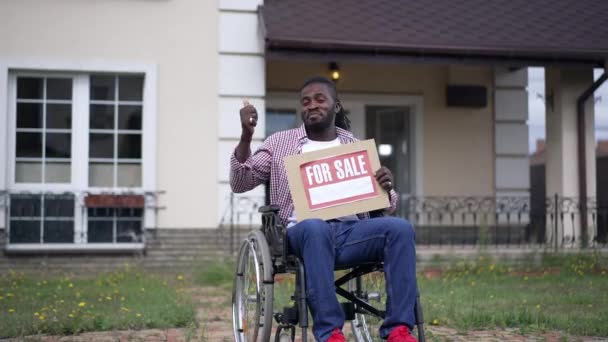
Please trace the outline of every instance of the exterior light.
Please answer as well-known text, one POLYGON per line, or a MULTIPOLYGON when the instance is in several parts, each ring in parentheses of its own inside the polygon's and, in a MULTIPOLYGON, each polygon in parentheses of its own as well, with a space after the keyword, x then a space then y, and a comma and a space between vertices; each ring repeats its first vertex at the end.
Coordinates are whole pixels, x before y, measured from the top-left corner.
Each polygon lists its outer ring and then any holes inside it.
POLYGON ((393 150, 392 145, 388 144, 380 144, 378 148, 379 150, 379 155, 382 156, 388 156, 392 155, 393 150))
POLYGON ((334 82, 337 82, 341 76, 340 73, 338 65, 336 62, 330 62, 329 65, 329 67, 331 78, 334 82))

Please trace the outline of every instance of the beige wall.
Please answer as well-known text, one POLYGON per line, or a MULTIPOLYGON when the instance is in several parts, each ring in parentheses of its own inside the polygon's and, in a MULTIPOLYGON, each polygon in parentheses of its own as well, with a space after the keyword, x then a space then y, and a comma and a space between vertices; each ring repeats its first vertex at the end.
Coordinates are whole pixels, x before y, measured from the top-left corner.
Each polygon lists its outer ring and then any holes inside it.
MULTIPOLYGON (((494 71, 490 68, 417 65, 354 64, 340 63, 341 77, 337 88, 342 92, 380 93, 419 95, 423 97, 423 149, 424 195, 494 195, 494 148, 492 82, 494 71), (486 85, 488 92, 488 105, 483 109, 469 109, 447 108, 445 104, 445 86, 449 83, 486 85)), ((302 63, 294 63, 286 61, 268 61, 267 66, 267 92, 286 90, 290 91, 297 90, 302 82, 308 77, 319 74, 327 74, 327 64, 310 62, 302 63)))
POLYGON ((151 63, 157 65, 158 75, 157 189, 168 191, 161 198, 161 204, 167 208, 159 214, 158 227, 216 227, 216 194, 217 171, 214 165, 217 157, 215 153, 204 153, 217 150, 218 34, 218 11, 216 1, 185 0, 173 1, 111 0, 3 0, 0 4, 0 58, 25 59, 66 62, 99 61, 106 63, 151 63))

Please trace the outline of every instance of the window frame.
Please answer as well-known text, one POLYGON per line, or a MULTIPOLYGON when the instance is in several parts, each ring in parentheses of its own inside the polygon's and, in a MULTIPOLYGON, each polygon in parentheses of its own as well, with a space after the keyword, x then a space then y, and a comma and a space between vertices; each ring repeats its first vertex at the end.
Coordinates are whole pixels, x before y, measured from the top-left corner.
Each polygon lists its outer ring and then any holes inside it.
MULTIPOLYGON (((8 229, 8 194, 13 193, 59 194, 70 192, 74 194, 76 199, 74 218, 75 239, 73 243, 39 244, 11 244, 6 240, 5 249, 10 252, 61 251, 106 251, 144 249, 144 243, 86 243, 87 222, 84 205, 84 197, 88 194, 140 194, 149 198, 149 194, 157 192, 156 184, 157 96, 157 65, 153 63, 120 63, 89 61, 37 61, 23 58, 12 60, 0 59, 0 136, 5 135, 7 139, 0 139, 0 160, 5 160, 5 166, 0 165, 0 193, 5 192, 4 205, 0 207, 0 231, 8 229), (89 84, 90 76, 99 73, 118 75, 138 74, 144 76, 142 119, 141 165, 142 171, 141 187, 89 187, 89 107, 90 103, 89 84), (40 77, 63 77, 72 78, 71 177, 70 183, 15 183, 16 143, 16 104, 17 78, 25 76, 40 77)), ((144 208, 142 230, 156 228, 156 216, 154 208, 144 208)))

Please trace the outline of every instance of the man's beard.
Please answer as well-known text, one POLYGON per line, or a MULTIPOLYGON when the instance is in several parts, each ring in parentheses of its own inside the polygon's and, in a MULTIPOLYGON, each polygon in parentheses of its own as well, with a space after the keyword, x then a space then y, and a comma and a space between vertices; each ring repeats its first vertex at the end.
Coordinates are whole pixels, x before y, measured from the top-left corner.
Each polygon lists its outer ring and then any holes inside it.
POLYGON ((301 115, 305 124, 305 127, 308 131, 321 132, 325 130, 331 126, 335 119, 336 113, 334 109, 332 108, 333 109, 329 109, 325 118, 319 121, 312 123, 307 123, 305 119, 304 121, 305 113, 306 112, 302 112, 301 115))

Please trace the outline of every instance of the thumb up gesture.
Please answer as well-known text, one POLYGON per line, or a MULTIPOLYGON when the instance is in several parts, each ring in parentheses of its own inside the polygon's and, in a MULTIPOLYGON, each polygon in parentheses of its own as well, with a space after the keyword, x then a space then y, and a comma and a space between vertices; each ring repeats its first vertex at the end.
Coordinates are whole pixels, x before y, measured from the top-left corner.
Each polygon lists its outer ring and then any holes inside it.
POLYGON ((243 106, 240 110, 240 116, 242 129, 242 133, 243 137, 247 138, 251 138, 257 125, 258 116, 256 108, 252 105, 251 105, 247 99, 243 99, 243 106))

